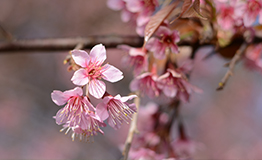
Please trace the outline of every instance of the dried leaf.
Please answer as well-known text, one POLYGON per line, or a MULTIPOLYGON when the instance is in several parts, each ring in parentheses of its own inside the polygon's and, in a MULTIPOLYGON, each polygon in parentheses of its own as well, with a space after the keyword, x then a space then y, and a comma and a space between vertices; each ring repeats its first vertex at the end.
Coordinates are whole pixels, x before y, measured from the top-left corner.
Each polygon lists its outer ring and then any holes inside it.
POLYGON ((179 1, 177 1, 173 3, 167 6, 166 6, 159 11, 153 16, 151 18, 145 28, 145 32, 144 43, 144 46, 149 39, 155 32, 159 27, 164 20, 168 17, 175 8, 178 5, 179 1))
POLYGON ((184 13, 188 11, 192 4, 192 0, 184 0, 184 1, 181 12, 179 16, 180 18, 183 14, 184 16, 184 13))
POLYGON ((206 20, 206 19, 208 19, 203 16, 202 15, 200 12, 200 0, 195 0, 192 4, 192 1, 190 0, 185 0, 183 6, 185 6, 183 9, 182 7, 182 11, 179 17, 185 18, 196 17, 206 20), (189 7, 189 3, 191 3, 190 5, 189 7), (184 9, 186 10, 183 10, 184 9))

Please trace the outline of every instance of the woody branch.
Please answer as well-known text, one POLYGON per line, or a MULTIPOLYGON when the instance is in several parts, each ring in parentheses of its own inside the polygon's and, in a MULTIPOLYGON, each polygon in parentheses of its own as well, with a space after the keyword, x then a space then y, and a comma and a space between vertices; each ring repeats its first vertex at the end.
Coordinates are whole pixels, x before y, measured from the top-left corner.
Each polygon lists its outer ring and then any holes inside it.
MULTIPOLYGON (((73 49, 76 45, 81 44, 83 45, 82 49, 90 49, 95 45, 99 43, 105 44, 104 45, 108 48, 115 48, 120 44, 124 44, 129 45, 133 47, 139 47, 143 46, 143 39, 142 37, 134 36, 112 35, 103 35, 99 36, 78 37, 64 38, 57 38, 35 39, 20 39, 8 41, 4 41, 0 42, 0 52, 2 53, 15 51, 18 52, 18 51, 22 53, 22 51, 56 51, 69 50, 73 49)), ((181 41, 177 44, 180 46, 198 46, 198 48, 202 46, 211 45, 215 45, 214 43, 208 42, 200 43, 199 41, 191 42, 185 41, 181 41)), ((262 39, 257 37, 256 37, 253 42, 253 43, 257 43, 262 41, 262 39)), ((232 40, 232 44, 235 41, 241 41, 240 38, 232 40)))

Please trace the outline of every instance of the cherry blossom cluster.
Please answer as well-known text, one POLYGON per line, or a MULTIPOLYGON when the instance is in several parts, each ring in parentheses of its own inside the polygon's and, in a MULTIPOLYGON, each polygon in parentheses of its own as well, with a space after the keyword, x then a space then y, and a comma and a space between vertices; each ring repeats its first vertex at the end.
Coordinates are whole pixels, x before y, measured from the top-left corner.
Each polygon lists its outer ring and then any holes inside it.
POLYGON ((107 3, 109 7, 110 8, 117 11, 121 10, 121 19, 125 22, 126 22, 130 21, 136 25, 136 32, 141 36, 145 35, 144 34, 144 29, 150 18, 156 9, 158 6, 159 8, 159 4, 158 0, 108 0, 107 3))
MULTIPOLYGON (((173 137, 170 132, 171 125, 177 117, 173 114, 178 111, 174 111, 174 107, 172 103, 177 101, 188 102, 192 93, 194 92, 201 93, 201 90, 189 82, 187 75, 193 67, 192 60, 187 59, 179 63, 174 63, 171 59, 172 56, 177 56, 178 50, 176 43, 177 36, 177 31, 172 32, 169 28, 164 28, 165 33, 171 33, 169 34, 159 34, 160 36, 151 38, 149 42, 150 47, 146 46, 145 48, 133 48, 122 44, 119 48, 123 49, 129 53, 128 55, 124 60, 126 64, 130 64, 134 69, 134 78, 130 84, 130 90, 134 92, 139 91, 142 96, 146 95, 151 99, 160 105, 150 103, 145 106, 140 106, 138 124, 139 134, 134 137, 131 148, 129 158, 133 160, 143 159, 162 160, 167 158, 171 159, 175 159, 175 157, 186 158, 190 157, 194 153, 195 147, 194 143, 189 139, 191 138, 185 136, 173 137), (164 60, 164 65, 161 67, 158 63, 164 60), (169 41, 158 40, 160 39, 169 39, 169 41), (165 101, 164 103, 161 103, 161 99, 165 101), (170 107, 170 111, 166 110, 170 107), (151 57, 154 61, 150 60, 151 57), (163 53, 160 52, 162 49, 163 53), (167 112, 172 112, 171 114, 167 112)), ((161 31, 162 27, 158 30, 161 31)))
MULTIPOLYGON (((217 15, 216 17, 218 26, 218 39, 231 39, 235 34, 244 33, 248 33, 249 38, 249 42, 251 42, 255 36, 260 36, 256 32, 255 26, 262 25, 262 0, 215 0, 217 15)), ((262 72, 261 57, 262 52, 261 47, 262 43, 254 45, 250 45, 246 51, 244 60, 247 67, 251 69, 256 70, 262 72)))
POLYGON ((145 106, 141 106, 139 112, 138 120, 139 120, 138 126, 139 134, 135 135, 133 140, 133 144, 130 151, 130 159, 143 159, 162 160, 166 159, 171 160, 175 160, 174 156, 182 159, 186 159, 190 157, 195 151, 197 146, 195 142, 191 141, 185 134, 183 126, 180 123, 180 129, 178 134, 179 138, 170 137, 171 141, 166 135, 169 134, 167 129, 173 119, 167 114, 159 112, 161 109, 161 107, 155 103, 149 102, 145 106))
POLYGON ((179 49, 176 43, 180 40, 179 36, 179 32, 176 30, 172 30, 165 24, 159 27, 159 28, 155 34, 155 36, 150 39, 144 48, 135 48, 125 45, 121 45, 118 47, 128 52, 130 54, 124 60, 126 64, 130 64, 134 69, 135 78, 131 81, 130 86, 132 92, 139 91, 143 94, 153 99, 163 95, 169 98, 176 98, 185 102, 189 101, 190 94, 193 92, 201 92, 201 90, 189 83, 186 74, 189 73, 193 66, 192 60, 187 59, 178 63, 182 64, 178 67, 176 63, 172 62, 171 57, 179 53, 179 49), (160 61, 164 61, 165 65, 162 67, 156 64, 160 61), (149 59, 154 59, 154 61, 149 62, 149 59))
MULTIPOLYGON (((190 157, 193 152, 194 147, 190 139, 186 136, 174 137, 169 133, 174 119, 178 118, 173 113, 177 114, 172 103, 178 102, 176 101, 188 102, 192 93, 194 92, 201 93, 200 89, 190 83, 188 79, 188 75, 193 67, 193 62, 187 55, 185 59, 180 59, 178 55, 182 54, 177 44, 180 40, 180 34, 178 30, 174 29, 165 20, 158 28, 154 34, 142 48, 136 48, 125 45, 119 45, 119 48, 127 52, 128 54, 123 60, 125 64, 129 64, 133 69, 134 78, 130 84, 130 90, 134 92, 139 92, 142 97, 145 96, 160 104, 153 104, 151 103, 145 106, 141 106, 139 112, 138 126, 139 134, 134 137, 131 148, 129 158, 134 160, 141 159, 152 159, 161 160, 167 158, 190 157), (166 109, 172 107, 171 112, 166 109), (161 104, 161 100, 166 102, 161 104)), ((113 9, 122 11, 122 20, 135 20, 137 25, 137 31, 140 36, 142 32, 138 32, 142 25, 139 25, 144 21, 143 25, 147 24, 150 18, 159 5, 159 2, 151 0, 108 0, 108 6, 113 9)))
POLYGON ((121 71, 115 67, 109 64, 102 65, 106 59, 106 49, 102 44, 98 44, 91 49, 90 54, 83 50, 75 50, 71 51, 72 57, 74 64, 73 68, 77 68, 71 80, 77 87, 73 89, 62 92, 55 89, 51 94, 52 101, 59 106, 66 105, 60 109, 54 117, 58 125, 63 125, 62 131, 66 129, 66 134, 71 130, 73 141, 77 136, 81 140, 89 140, 89 136, 97 135, 98 132, 102 134, 105 133, 99 128, 107 125, 103 122, 107 119, 108 124, 115 129, 120 129, 122 122, 128 122, 136 111, 136 105, 127 103, 127 101, 137 97, 133 95, 122 97, 119 94, 115 96, 110 95, 106 90, 106 86, 102 79, 111 82, 116 82, 122 79, 123 75, 121 71), (90 95, 102 101, 95 107, 92 104, 88 95, 90 95), (86 87, 86 93, 85 95, 82 88, 86 87))
POLYGON ((261 74, 262 72, 262 43, 260 43, 258 44, 249 46, 247 49, 245 53, 245 57, 244 61, 247 67, 252 70, 256 70, 260 72, 261 74))
POLYGON ((242 26, 247 28, 252 26, 255 22, 256 23, 262 24, 262 1, 260 0, 215 0, 216 7, 217 11, 217 21, 219 25, 222 29, 229 30, 235 29, 233 28, 235 27, 240 27, 242 26))

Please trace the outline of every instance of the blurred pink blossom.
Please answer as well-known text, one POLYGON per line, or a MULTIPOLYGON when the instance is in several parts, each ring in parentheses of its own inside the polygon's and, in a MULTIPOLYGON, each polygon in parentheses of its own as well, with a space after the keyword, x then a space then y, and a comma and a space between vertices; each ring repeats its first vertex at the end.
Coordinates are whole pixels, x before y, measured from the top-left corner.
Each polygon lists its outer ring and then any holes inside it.
POLYGON ((234 7, 228 4, 224 3, 220 5, 217 5, 217 9, 219 12, 217 16, 217 20, 218 24, 222 29, 227 30, 233 29, 233 28, 235 24, 235 18, 234 7))
POLYGON ((129 55, 124 58, 123 61, 125 65, 128 64, 134 68, 133 71, 135 76, 140 74, 141 72, 146 71, 147 71, 148 65, 148 61, 147 50, 146 50, 143 48, 136 48, 130 47, 126 45, 121 45, 117 48, 120 48, 124 50, 128 51, 129 55))
POLYGON ((194 142, 190 140, 184 139, 179 139, 177 140, 176 140, 172 142, 171 143, 171 144, 176 155, 182 159, 185 158, 193 157, 191 156, 195 153, 196 149, 196 146, 194 142))
POLYGON ((162 89, 163 93, 168 97, 176 97, 184 102, 189 101, 190 93, 191 95, 192 91, 197 92, 201 92, 201 90, 194 86, 190 84, 185 76, 182 72, 178 70, 174 70, 169 68, 166 73, 159 77, 157 81, 160 83, 157 83, 159 88, 162 89))
POLYGON ((148 50, 153 52, 155 57, 158 59, 163 59, 166 57, 166 53, 169 51, 171 51, 171 53, 178 53, 179 51, 178 47, 176 43, 179 42, 180 38, 179 34, 177 30, 170 30, 168 27, 164 26, 160 26, 155 35, 157 36, 151 38, 148 42, 146 46, 146 47, 148 50))
POLYGON ((150 18, 154 12, 157 6, 158 8, 159 4, 157 0, 125 0, 127 9, 131 12, 135 13, 137 16, 136 18, 137 32, 140 36, 144 36, 144 31, 143 33, 146 24, 147 24, 150 18))
POLYGON ((158 83, 157 79, 156 68, 153 68, 151 72, 146 72, 136 77, 131 81, 130 86, 131 91, 140 91, 144 94, 148 95, 149 98, 154 98, 159 96, 161 91, 158 86, 157 83, 158 83))
POLYGON ((108 7, 114 10, 122 10, 121 17, 124 22, 130 21, 131 20, 135 22, 137 27, 136 31, 140 36, 144 36, 144 29, 150 18, 153 14, 157 6, 158 8, 159 4, 157 0, 108 0, 107 3, 108 7))
POLYGON ((250 69, 254 69, 259 71, 262 72, 262 56, 261 58, 262 54, 262 43, 259 44, 254 46, 249 46, 246 51, 245 54, 245 62, 246 66, 250 68, 250 69))
POLYGON ((260 0, 247 0, 247 1, 244 5, 244 11, 243 18, 243 22, 246 27, 251 27, 252 25, 256 20, 259 15, 259 23, 262 24, 262 1, 260 0))
POLYGON ((134 18, 135 16, 135 14, 131 12, 128 10, 127 10, 126 6, 126 2, 123 0, 108 0, 107 3, 108 7, 113 10, 120 11, 118 10, 122 10, 121 13, 121 18, 123 22, 127 22, 131 20, 133 16, 134 18))
POLYGON ((75 72, 71 80, 76 85, 82 86, 88 84, 89 84, 89 93, 96 98, 101 98, 104 94, 106 90, 106 86, 104 82, 100 80, 102 78, 110 82, 116 82, 122 79, 123 77, 122 72, 118 69, 111 65, 107 64, 103 66, 102 65, 106 58, 106 52, 105 47, 101 44, 95 46, 91 49, 90 54, 82 50, 73 50, 72 52, 72 56, 75 62, 83 68, 81 68, 75 72))
POLYGON ((129 154, 129 158, 132 160, 162 160, 165 156, 166 155, 160 154, 154 153, 156 152, 152 150, 147 148, 140 148, 137 150, 131 149, 129 154))

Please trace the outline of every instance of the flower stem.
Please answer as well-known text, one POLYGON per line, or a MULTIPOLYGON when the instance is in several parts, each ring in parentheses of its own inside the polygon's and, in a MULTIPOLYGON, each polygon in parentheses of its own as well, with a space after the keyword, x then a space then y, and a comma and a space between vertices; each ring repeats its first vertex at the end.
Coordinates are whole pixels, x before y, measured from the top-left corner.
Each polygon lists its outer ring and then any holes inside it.
POLYGON ((139 94, 137 91, 137 96, 134 101, 135 104, 137 108, 137 112, 134 114, 133 115, 132 119, 133 119, 130 126, 129 131, 125 144, 123 152, 122 151, 123 156, 122 160, 127 160, 129 151, 131 147, 131 145, 133 138, 134 134, 138 132, 137 127, 138 111, 139 111, 140 99, 139 94))

